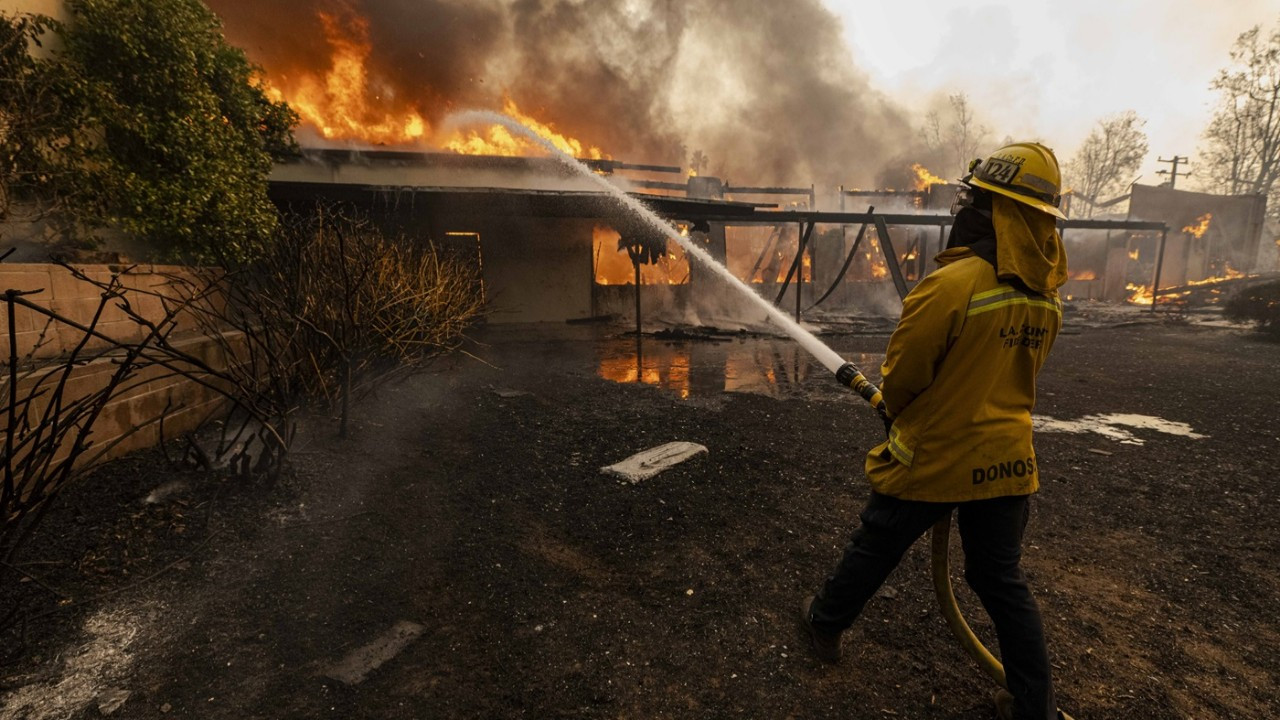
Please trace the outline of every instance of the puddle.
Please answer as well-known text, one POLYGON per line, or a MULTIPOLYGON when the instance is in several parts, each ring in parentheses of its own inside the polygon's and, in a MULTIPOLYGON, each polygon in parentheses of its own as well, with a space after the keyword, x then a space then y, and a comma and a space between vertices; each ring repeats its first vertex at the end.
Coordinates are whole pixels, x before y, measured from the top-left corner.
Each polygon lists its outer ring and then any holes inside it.
MULTIPOLYGON (((804 396, 825 383, 838 390, 830 374, 797 345, 776 340, 751 338, 725 341, 645 341, 638 352, 634 339, 622 339, 601 344, 597 369, 598 377, 618 383, 643 383, 670 391, 682 398, 708 397, 737 392, 776 397, 804 396)), ((877 375, 883 355, 874 353, 855 352, 844 355, 869 374, 877 375)))
POLYGON ((1208 436, 1193 431, 1189 424, 1167 420, 1154 416, 1135 414, 1114 413, 1087 416, 1074 420, 1061 420, 1046 416, 1033 416, 1033 424, 1036 431, 1043 432, 1061 432, 1074 434, 1092 432, 1124 444, 1143 445, 1144 441, 1136 436, 1131 430, 1151 430, 1166 434, 1198 439, 1202 439, 1208 436))

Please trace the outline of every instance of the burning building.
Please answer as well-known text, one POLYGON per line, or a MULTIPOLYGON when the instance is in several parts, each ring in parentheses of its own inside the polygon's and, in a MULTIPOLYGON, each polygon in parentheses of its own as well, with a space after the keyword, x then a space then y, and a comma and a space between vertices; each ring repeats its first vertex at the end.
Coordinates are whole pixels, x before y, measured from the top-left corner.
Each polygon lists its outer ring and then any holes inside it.
POLYGON ((1217 284, 1272 270, 1263 240, 1266 206, 1264 196, 1226 196, 1134 184, 1130 194, 1116 200, 1128 200, 1128 221, 1132 228, 1149 227, 1138 231, 1087 230, 1066 235, 1072 270, 1071 279, 1063 292, 1076 297, 1151 305, 1157 296, 1186 294, 1186 288, 1217 284))
MULTIPOLYGON (((473 256, 482 266, 495 320, 557 320, 611 313, 623 308, 618 288, 638 283, 658 288, 648 296, 660 305, 679 304, 700 276, 674 244, 637 272, 624 251, 625 222, 580 179, 566 174, 535 144, 499 125, 459 128, 448 119, 460 107, 501 110, 568 155, 589 160, 627 189, 642 192, 662 214, 703 231, 690 230, 745 280, 764 286, 808 287, 814 284, 816 243, 803 253, 800 224, 744 228, 696 222, 711 217, 737 217, 758 206, 816 210, 813 183, 867 182, 915 141, 905 114, 873 90, 850 63, 836 22, 818 0, 780 5, 759 0, 733 14, 708 1, 640 6, 618 0, 584 4, 572 2, 516 3, 493 0, 462 4, 435 0, 407 5, 340 0, 237 2, 210 0, 232 41, 263 67, 263 87, 299 111, 304 158, 276 168, 271 191, 279 203, 296 208, 320 198, 357 204, 396 229, 473 256), (778 46, 777 36, 806 37, 803 44, 778 46), (748 182, 731 186, 706 174, 748 182), (616 163, 615 157, 643 160, 645 164, 616 163), (790 183, 792 187, 764 187, 762 181, 790 183), (791 201, 807 193, 803 207, 791 201)), ((881 242, 873 230, 851 276, 889 272, 874 256, 881 242)))
POLYGON ((472 258, 481 267, 492 321, 567 320, 674 308, 691 322, 716 322, 726 314, 715 303, 709 279, 670 242, 638 265, 626 247, 639 247, 628 219, 590 182, 546 158, 539 145, 499 124, 462 127, 450 121, 456 108, 500 109, 562 152, 581 159, 682 227, 745 282, 799 314, 817 306, 896 312, 896 299, 929 270, 928 261, 944 244, 951 191, 942 178, 907 158, 916 141, 907 116, 873 90, 850 63, 836 24, 818 0, 784 4, 752 0, 752 9, 728 14, 710 0, 644 6, 613 0, 588 5, 564 1, 388 4, 345 0, 243 3, 215 0, 209 4, 225 19, 228 38, 263 66, 268 93, 295 106, 303 121, 298 140, 308 148, 301 159, 275 168, 271 193, 279 204, 299 210, 322 199, 356 206, 388 227, 472 258), (817 190, 886 176, 887 167, 908 186, 898 191, 817 190), (645 303, 628 301, 627 288, 647 287, 645 303), (807 39, 794 47, 775 40, 793 36, 807 39))
POLYGON ((1177 231, 1170 233, 1164 254, 1162 285, 1176 286, 1217 277, 1226 277, 1259 271, 1260 250, 1266 213, 1266 197, 1250 195, 1226 196, 1157 187, 1135 186, 1130 202, 1130 218, 1162 220, 1177 231))
MULTIPOLYGON (((310 150, 298 161, 279 165, 272 176, 271 195, 284 208, 305 212, 319 201, 338 203, 358 209, 389 230, 433 243, 480 266, 492 322, 562 321, 600 316, 627 307, 621 298, 623 285, 634 284, 633 264, 618 242, 633 233, 634 221, 592 181, 569 171, 555 159, 380 151, 310 150)), ((655 263, 642 265, 640 283, 665 288, 655 300, 675 295, 694 275, 678 247, 670 242, 655 263)), ((644 200, 667 218, 696 218, 714 208, 715 214, 747 214, 755 208, 753 204, 648 194, 644 200)), ((623 173, 640 176, 681 172, 679 168, 598 161, 595 171, 615 175, 617 185, 630 186, 623 173)))
MULTIPOLYGON (((339 203, 359 209, 393 232, 428 241, 467 258, 481 268, 492 322, 562 321, 614 315, 635 317, 636 284, 646 287, 641 315, 664 311, 674 322, 751 324, 751 319, 734 315, 739 302, 720 303, 716 284, 705 270, 691 264, 678 244, 661 237, 647 239, 661 248, 641 264, 626 249, 645 233, 615 200, 599 190, 597 183, 550 158, 388 151, 310 149, 295 161, 279 165, 272 174, 271 195, 283 208, 305 212, 319 201, 339 203)), ((814 187, 735 186, 714 177, 691 175, 683 168, 586 159, 592 168, 675 223, 741 280, 799 314, 823 302, 823 309, 896 313, 896 298, 930 269, 926 261, 942 248, 951 216, 934 212, 934 205, 949 204, 951 194, 945 185, 900 193, 840 191, 838 197, 822 198, 814 187), (838 208, 868 202, 867 213, 838 208), (871 202, 883 202, 873 215, 871 202)))

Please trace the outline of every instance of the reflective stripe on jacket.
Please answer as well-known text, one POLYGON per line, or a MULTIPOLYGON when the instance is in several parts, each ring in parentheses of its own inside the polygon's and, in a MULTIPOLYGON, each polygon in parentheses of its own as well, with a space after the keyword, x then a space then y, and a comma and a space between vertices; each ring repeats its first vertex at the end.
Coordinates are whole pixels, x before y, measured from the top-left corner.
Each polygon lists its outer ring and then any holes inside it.
POLYGON ((1056 293, 1038 295, 997 280, 993 266, 962 246, 938 255, 939 269, 923 279, 905 299, 901 319, 890 340, 882 370, 881 388, 892 423, 890 438, 869 453, 864 467, 875 491, 902 499, 935 502, 956 502, 1033 493, 1038 489, 1038 469, 1032 443, 1031 411, 1035 401, 1035 379, 1061 327, 1061 304, 1056 293))

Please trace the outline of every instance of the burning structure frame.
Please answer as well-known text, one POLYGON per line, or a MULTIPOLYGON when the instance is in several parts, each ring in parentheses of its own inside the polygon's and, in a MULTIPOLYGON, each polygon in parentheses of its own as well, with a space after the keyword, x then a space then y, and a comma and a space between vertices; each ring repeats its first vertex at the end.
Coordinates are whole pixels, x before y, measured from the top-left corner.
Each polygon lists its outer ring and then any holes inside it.
MULTIPOLYGON (((482 267, 485 288, 497 311, 490 320, 512 322, 583 320, 623 310, 622 286, 595 282, 591 233, 602 224, 627 234, 628 218, 608 196, 547 158, 469 156, 445 153, 330 150, 307 150, 299 160, 277 166, 272 178, 270 195, 283 209, 304 212, 323 201, 356 207, 390 230, 474 255, 482 267)), ((793 304, 797 321, 804 316, 806 293, 815 308, 844 286, 856 252, 878 263, 876 278, 888 279, 899 299, 928 271, 927 260, 944 247, 952 216, 935 210, 950 201, 951 185, 939 184, 913 191, 838 190, 836 210, 820 210, 816 187, 733 186, 711 176, 685 176, 681 168, 606 160, 587 160, 596 172, 609 176, 663 216, 694 231, 714 258, 726 261, 729 248, 728 231, 743 228, 795 228, 793 251, 782 252, 783 242, 766 243, 748 274, 779 304, 793 304), (845 211, 852 198, 869 201, 882 198, 905 211, 845 211), (759 272, 771 247, 778 272, 764 279, 759 272), (786 207, 754 199, 780 200, 788 196, 800 198, 786 207), (937 227, 935 249, 922 230, 937 227), (861 228, 850 243, 849 227, 861 228)), ((1152 286, 1158 289, 1168 229, 1166 223, 1131 220, 1068 220, 1059 224, 1065 236, 1076 229, 1129 233, 1160 233, 1159 251, 1152 286)), ((855 300, 847 292, 835 294, 832 307, 855 300)), ((704 281, 696 268, 689 268, 688 285, 704 281)), ((690 293, 673 280, 667 293, 690 293)), ((636 320, 644 313, 636 283, 636 320)))

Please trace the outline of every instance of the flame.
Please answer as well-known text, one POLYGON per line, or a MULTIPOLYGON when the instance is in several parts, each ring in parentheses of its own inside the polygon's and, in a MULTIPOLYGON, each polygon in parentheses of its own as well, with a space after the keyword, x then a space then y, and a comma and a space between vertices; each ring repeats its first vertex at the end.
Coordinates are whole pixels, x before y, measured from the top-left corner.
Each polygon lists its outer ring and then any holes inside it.
POLYGON ((1197 218, 1194 223, 1183 228, 1181 232, 1189 234, 1196 239, 1200 239, 1209 228, 1212 217, 1212 213, 1207 213, 1197 218))
MULTIPOLYGON (((515 136, 504 126, 494 125, 483 131, 456 132, 442 144, 444 148, 461 154, 476 155, 521 156, 542 154, 542 147, 522 136, 515 136)), ((577 158, 604 159, 609 158, 597 147, 584 145, 581 141, 558 133, 550 124, 544 123, 521 111, 515 102, 509 98, 504 98, 503 113, 519 121, 561 151, 577 158)))
POLYGON ((1129 252, 1128 255, 1129 259, 1135 261, 1139 259, 1139 249, 1135 248, 1135 249, 1129 252))
POLYGON ((1246 273, 1238 271, 1227 264, 1222 275, 1194 281, 1187 281, 1186 286, 1197 286, 1210 285, 1237 278, 1246 277, 1246 273))
POLYGON ((1092 270, 1085 270, 1079 272, 1069 273, 1069 277, 1071 280, 1086 281, 1091 281, 1096 280, 1096 273, 1092 270))
POLYGON ((1126 284, 1126 289, 1131 291, 1131 295, 1127 299, 1128 303, 1142 305, 1149 305, 1153 304, 1154 297, 1150 286, 1144 285, 1139 285, 1132 283, 1126 284))
MULTIPOLYGON (((868 261, 870 274, 872 278, 877 280, 886 278, 889 273, 887 265, 885 261, 878 252, 873 259, 873 252, 869 250, 864 254, 868 261)), ((881 251, 881 246, 878 237, 872 236, 869 241, 869 245, 876 251, 881 251)))
MULTIPOLYGON (((536 143, 513 135, 503 126, 494 126, 485 130, 453 133, 447 137, 436 137, 430 124, 417 106, 396 98, 392 89, 370 74, 367 64, 372 50, 368 19, 352 11, 334 13, 319 11, 318 15, 330 50, 329 67, 323 71, 261 78, 263 89, 272 100, 285 101, 297 112, 303 124, 314 128, 327 140, 366 142, 373 145, 414 145, 431 144, 460 153, 514 156, 539 155, 544 151, 536 143)), ((579 158, 608 159, 600 149, 557 132, 553 126, 523 112, 513 100, 504 96, 502 111, 528 127, 562 151, 579 158)))
MULTIPOLYGON (((1227 264, 1222 275, 1188 282, 1183 287, 1208 286, 1243 277, 1251 277, 1246 273, 1236 270, 1227 264)), ((1130 303, 1146 305, 1152 304, 1152 294, 1150 286, 1140 286, 1133 284, 1129 284, 1126 289, 1133 291, 1128 299, 1130 303)), ((1179 293, 1166 294, 1166 290, 1161 292, 1163 297, 1182 297, 1192 295, 1192 290, 1184 290, 1179 293)), ((1210 292, 1215 295, 1221 295, 1220 289, 1211 289, 1210 292)), ((1210 298, 1208 302, 1215 302, 1218 298, 1210 298)))
POLYGON ((407 144, 422 141, 430 127, 421 114, 411 108, 389 113, 385 107, 395 101, 393 97, 385 98, 370 87, 366 63, 371 51, 368 20, 358 15, 339 17, 331 13, 319 12, 318 16, 331 51, 329 68, 321 75, 306 74, 292 78, 284 76, 274 79, 262 78, 264 91, 274 101, 286 101, 299 115, 302 122, 317 129, 324 138, 334 140, 361 140, 376 144, 407 144))
POLYGON ((920 163, 914 163, 911 167, 916 176, 914 190, 921 191, 927 190, 930 186, 938 184, 947 184, 946 180, 932 173, 920 163))
MULTIPOLYGON (((593 228, 593 243, 592 254, 595 270, 595 283, 602 286, 615 285, 634 285, 635 279, 634 267, 627 252, 618 249, 619 233, 609 226, 597 225, 593 228)), ((669 240, 667 251, 656 264, 641 265, 641 285, 678 285, 687 283, 690 275, 689 261, 679 244, 669 240)))

